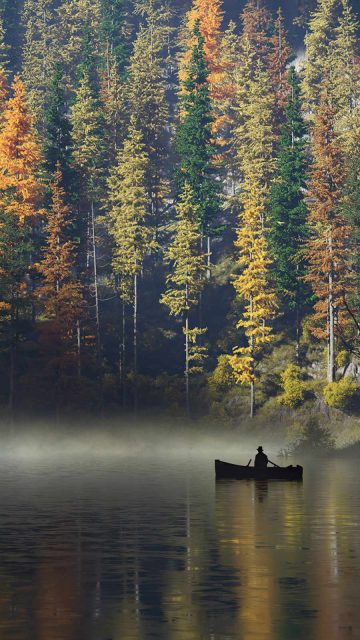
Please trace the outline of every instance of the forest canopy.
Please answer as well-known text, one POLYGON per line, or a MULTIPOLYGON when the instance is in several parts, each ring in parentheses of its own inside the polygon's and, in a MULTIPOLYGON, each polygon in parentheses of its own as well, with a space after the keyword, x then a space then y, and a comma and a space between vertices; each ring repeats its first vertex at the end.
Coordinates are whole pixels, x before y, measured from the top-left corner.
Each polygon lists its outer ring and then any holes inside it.
POLYGON ((188 417, 207 416, 230 423, 270 407, 275 411, 319 404, 351 411, 360 388, 360 246, 360 72, 359 17, 351 0, 302 0, 282 3, 251 0, 238 4, 216 0, 194 0, 186 4, 157 0, 2 0, 0 7, 0 399, 2 415, 91 413, 95 415, 153 411, 188 417))

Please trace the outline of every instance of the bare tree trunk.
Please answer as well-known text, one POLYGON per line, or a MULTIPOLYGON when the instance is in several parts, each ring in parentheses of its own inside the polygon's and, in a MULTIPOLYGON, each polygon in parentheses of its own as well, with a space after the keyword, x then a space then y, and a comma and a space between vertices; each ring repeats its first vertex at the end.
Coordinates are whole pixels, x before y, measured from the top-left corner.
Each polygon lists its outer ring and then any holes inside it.
POLYGON ((80 320, 77 320, 77 373, 78 379, 80 379, 82 374, 81 367, 81 329, 80 320))
MULTIPOLYGON (((255 413, 255 383, 253 380, 250 385, 250 416, 251 420, 254 417, 255 413)), ((254 339, 253 334, 250 339, 251 355, 252 359, 253 358, 254 350, 254 339)), ((251 296, 250 303, 250 318, 252 322, 253 312, 253 300, 251 296)), ((252 374, 254 374, 254 366, 252 363, 252 374)))
POLYGON ((121 313, 121 329, 119 337, 119 388, 121 395, 123 408, 126 404, 126 361, 125 357, 126 351, 126 321, 125 304, 123 300, 121 303, 122 312, 121 313))
POLYGON ((300 358, 300 331, 299 310, 299 305, 297 301, 296 306, 296 351, 295 355, 296 359, 296 362, 299 366, 300 358))
POLYGON ((250 418, 254 418, 255 412, 255 383, 253 382, 251 383, 250 392, 250 418))
POLYGON ((208 280, 210 280, 211 276, 211 239, 209 235, 207 238, 207 268, 206 275, 208 280))
POLYGON ((133 339, 134 361, 134 412, 137 416, 138 406, 138 351, 137 353, 138 331, 137 327, 138 319, 138 277, 135 273, 134 280, 134 300, 133 323, 133 339))
POLYGON ((122 387, 122 391, 123 407, 126 408, 126 320, 125 303, 123 303, 122 310, 122 356, 123 372, 122 387))
POLYGON ((189 318, 187 313, 185 320, 185 381, 186 403, 186 410, 187 418, 190 419, 190 405, 189 382, 189 318))
POLYGON ((14 293, 12 293, 11 311, 10 320, 10 355, 9 378, 9 385, 8 406, 11 426, 13 423, 14 417, 15 395, 15 385, 16 363, 16 356, 17 342, 15 322, 14 294, 14 293))
POLYGON ((331 267, 329 273, 329 285, 328 308, 329 319, 328 342, 328 382, 334 382, 335 378, 335 315, 333 295, 333 282, 334 274, 333 276, 332 257, 333 250, 332 247, 332 236, 330 233, 329 244, 329 248, 331 259, 331 267))
POLYGON ((100 396, 100 402, 101 408, 103 403, 102 392, 102 383, 101 360, 101 334, 100 319, 99 300, 98 281, 97 258, 96 232, 94 202, 92 199, 91 204, 91 225, 92 245, 93 267, 94 296, 95 298, 95 311, 96 333, 96 365, 100 396))

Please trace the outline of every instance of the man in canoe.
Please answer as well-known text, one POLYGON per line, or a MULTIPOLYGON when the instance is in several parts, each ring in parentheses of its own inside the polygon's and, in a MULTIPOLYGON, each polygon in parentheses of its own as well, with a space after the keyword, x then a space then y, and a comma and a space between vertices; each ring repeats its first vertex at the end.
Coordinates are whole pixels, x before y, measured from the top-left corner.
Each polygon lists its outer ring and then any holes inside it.
POLYGON ((268 459, 267 455, 263 452, 263 450, 262 446, 259 446, 257 450, 258 452, 255 458, 255 468, 261 469, 262 468, 266 468, 268 464, 268 459))

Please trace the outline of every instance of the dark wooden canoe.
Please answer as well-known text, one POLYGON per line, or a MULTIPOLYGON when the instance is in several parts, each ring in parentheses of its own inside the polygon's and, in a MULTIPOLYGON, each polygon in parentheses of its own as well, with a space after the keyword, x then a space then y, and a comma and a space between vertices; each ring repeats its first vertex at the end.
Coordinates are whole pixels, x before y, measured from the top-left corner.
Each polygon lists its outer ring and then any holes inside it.
POLYGON ((303 476, 303 467, 299 466, 277 467, 268 467, 264 469, 255 469, 255 467, 237 465, 225 462, 219 460, 215 460, 216 479, 223 479, 227 478, 232 479, 259 479, 292 480, 301 481, 303 476))

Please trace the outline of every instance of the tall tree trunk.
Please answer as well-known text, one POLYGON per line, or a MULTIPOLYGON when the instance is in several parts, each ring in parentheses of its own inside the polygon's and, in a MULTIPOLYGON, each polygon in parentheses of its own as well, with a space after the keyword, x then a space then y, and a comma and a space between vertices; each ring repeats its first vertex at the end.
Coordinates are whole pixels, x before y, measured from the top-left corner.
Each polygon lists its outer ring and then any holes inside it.
POLYGON ((13 423, 14 417, 15 395, 15 384, 16 362, 16 352, 17 344, 15 320, 14 291, 12 294, 11 308, 10 321, 10 355, 9 378, 9 385, 8 406, 11 426, 13 423))
POLYGON ((100 318, 99 299, 98 282, 97 259, 96 231, 94 202, 92 199, 91 204, 91 227, 92 245, 93 267, 93 280, 94 286, 95 308, 96 336, 96 361, 97 377, 99 386, 100 402, 101 409, 103 404, 102 389, 101 355, 101 335, 100 318))
POLYGON ((138 330, 137 326, 138 322, 138 277, 135 273, 134 280, 134 300, 133 323, 133 340, 134 362, 134 412, 137 416, 138 406, 138 353, 137 349, 138 345, 138 330))
POLYGON ((329 319, 328 342, 328 382, 334 382, 335 378, 335 315, 333 293, 333 280, 334 278, 332 257, 333 253, 332 242, 332 236, 330 233, 329 244, 329 249, 331 258, 330 262, 331 266, 329 273, 329 282, 328 309, 329 319))
MULTIPOLYGON (((250 384, 250 418, 252 419, 255 414, 255 383, 253 380, 250 384)), ((252 375, 254 375, 254 337, 255 336, 251 335, 250 340, 251 353, 252 363, 252 375)), ((252 322, 253 310, 253 300, 251 296, 250 303, 250 313, 251 315, 250 318, 252 322)))
POLYGON ((122 405, 124 409, 126 405, 126 315, 125 304, 122 300, 121 305, 122 312, 121 313, 121 329, 119 337, 119 388, 122 400, 122 405))
POLYGON ((190 392, 189 385, 189 318, 187 312, 185 320, 185 381, 186 403, 186 410, 187 418, 190 419, 190 395, 189 390, 190 392))
POLYGON ((254 418, 255 412, 255 384, 253 381, 250 386, 250 417, 251 419, 254 418))
POLYGON ((206 270, 207 279, 210 280, 211 276, 211 240, 210 236, 207 236, 207 272, 206 270))
POLYGON ((82 374, 81 367, 81 329, 80 320, 77 320, 77 330, 76 328, 77 334, 77 373, 78 379, 80 379, 82 374))

